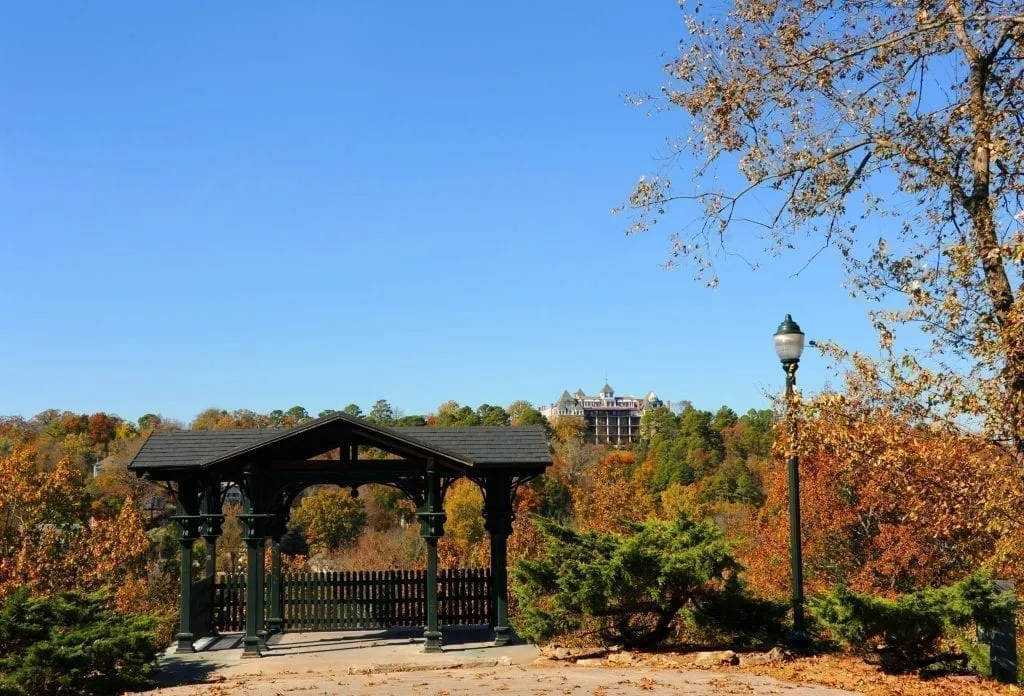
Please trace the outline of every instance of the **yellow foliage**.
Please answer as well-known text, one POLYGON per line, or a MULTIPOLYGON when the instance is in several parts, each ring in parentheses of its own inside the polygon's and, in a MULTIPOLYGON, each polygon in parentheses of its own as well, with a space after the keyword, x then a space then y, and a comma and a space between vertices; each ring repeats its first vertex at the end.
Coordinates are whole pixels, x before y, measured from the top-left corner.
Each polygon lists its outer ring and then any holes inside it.
POLYGON ((304 497, 293 510, 291 518, 298 525, 304 529, 311 553, 326 552, 354 542, 365 526, 366 522, 366 512, 362 501, 335 487, 323 487, 304 497))
POLYGON ((483 521, 483 498, 479 487, 468 479, 460 479, 451 486, 445 497, 444 508, 446 514, 445 533, 439 543, 439 560, 444 567, 475 567, 487 564, 488 552, 487 538, 483 521))
MULTIPOLYGON (((802 525, 806 583, 809 592, 822 591, 841 581, 859 591, 890 593, 949 583, 986 564, 1018 578, 1020 566, 1014 563, 1024 530, 1017 514, 1024 492, 1013 454, 977 435, 922 423, 851 388, 846 394, 824 394, 804 407, 796 451, 800 456, 802 525)), ((776 463, 763 472, 766 501, 753 525, 744 556, 753 588, 765 593, 784 595, 788 584, 788 489, 785 459, 792 447, 791 430, 783 423, 776 434, 776 463)))
POLYGON ((642 521, 655 512, 654 500, 648 480, 649 471, 642 466, 631 476, 630 469, 635 465, 632 453, 614 452, 605 457, 589 471, 587 479, 581 482, 581 493, 573 497, 574 514, 580 530, 619 533, 627 532, 627 523, 642 521))
POLYGON ((115 519, 97 520, 89 516, 84 473, 67 458, 61 459, 51 471, 39 466, 35 450, 21 443, 0 459, 0 581, 0 598, 16 587, 27 586, 34 592, 46 593, 67 589, 107 589, 112 592, 118 605, 138 611, 163 607, 176 596, 153 586, 148 576, 147 557, 151 545, 145 536, 143 519, 132 498, 128 497, 115 519))
POLYGON ((698 506, 696 501, 697 485, 686 485, 676 482, 671 484, 661 493, 660 500, 661 516, 667 519, 674 519, 685 513, 696 516, 695 510, 698 506))

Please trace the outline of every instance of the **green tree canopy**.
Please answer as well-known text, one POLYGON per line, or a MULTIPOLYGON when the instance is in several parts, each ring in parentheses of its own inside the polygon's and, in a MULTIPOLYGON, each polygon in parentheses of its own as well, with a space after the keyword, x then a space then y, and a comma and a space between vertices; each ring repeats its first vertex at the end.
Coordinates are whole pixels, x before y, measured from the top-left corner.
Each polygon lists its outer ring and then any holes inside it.
POLYGON ((393 408, 387 400, 381 399, 376 401, 366 419, 372 422, 380 425, 389 426, 394 425, 395 420, 395 416, 393 408))
POLYGON ((421 415, 410 415, 406 416, 403 416, 397 419, 395 423, 396 426, 407 427, 423 427, 427 425, 427 420, 421 415))
POLYGON ((292 522, 303 530, 311 551, 316 552, 324 552, 336 549, 355 540, 365 527, 367 516, 362 501, 335 487, 323 487, 302 498, 298 505, 294 507, 291 516, 292 522))
POLYGON ((496 406, 485 403, 478 407, 476 411, 480 424, 488 426, 506 426, 510 424, 510 418, 506 410, 500 406, 496 406))

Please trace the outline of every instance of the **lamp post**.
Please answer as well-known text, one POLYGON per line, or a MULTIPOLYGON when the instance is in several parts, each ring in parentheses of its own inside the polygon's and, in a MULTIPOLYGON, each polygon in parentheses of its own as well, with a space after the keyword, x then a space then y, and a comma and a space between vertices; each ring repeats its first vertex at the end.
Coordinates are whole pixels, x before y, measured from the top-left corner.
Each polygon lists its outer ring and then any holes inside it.
POLYGON ((791 575, 792 593, 793 631, 791 638, 791 647, 797 651, 808 648, 809 640, 805 630, 802 563, 798 457, 796 446, 797 427, 792 411, 797 368, 804 346, 805 335, 788 313, 774 335, 774 346, 786 375, 785 395, 791 430, 790 455, 788 461, 791 575))

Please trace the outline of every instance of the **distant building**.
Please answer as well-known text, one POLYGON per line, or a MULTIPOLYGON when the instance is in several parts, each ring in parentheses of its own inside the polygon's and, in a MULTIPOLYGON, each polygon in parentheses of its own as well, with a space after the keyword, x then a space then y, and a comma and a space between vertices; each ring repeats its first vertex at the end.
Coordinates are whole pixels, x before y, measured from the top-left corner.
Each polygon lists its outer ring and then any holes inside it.
POLYGON ((599 444, 624 445, 639 440, 641 416, 644 410, 669 405, 661 401, 652 390, 645 397, 627 396, 616 396, 612 387, 606 383, 597 396, 591 396, 578 389, 574 396, 566 390, 557 402, 538 410, 549 419, 564 417, 580 417, 586 421, 589 441, 599 444))
POLYGON ((93 463, 92 472, 93 477, 99 476, 103 470, 117 461, 117 457, 115 455, 111 455, 102 460, 93 463))

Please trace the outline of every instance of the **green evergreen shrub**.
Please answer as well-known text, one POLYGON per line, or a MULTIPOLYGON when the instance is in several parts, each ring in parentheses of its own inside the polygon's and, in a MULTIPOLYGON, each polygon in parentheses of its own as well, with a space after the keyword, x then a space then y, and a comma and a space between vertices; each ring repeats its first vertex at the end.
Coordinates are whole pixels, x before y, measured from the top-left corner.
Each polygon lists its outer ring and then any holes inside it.
POLYGON ((631 534, 581 533, 542 517, 535 520, 545 539, 541 557, 519 562, 513 570, 513 591, 519 610, 518 633, 537 643, 559 635, 581 631, 595 631, 604 641, 631 646, 652 646, 669 638, 681 618, 713 635, 766 635, 779 629, 780 612, 773 611, 749 597, 735 578, 738 566, 719 530, 712 523, 698 522, 684 515, 675 521, 650 520, 632 526, 631 534), (745 617, 728 614, 728 599, 747 601, 745 617))
POLYGON ((0 694, 7 696, 47 696, 53 694, 72 694, 95 695, 120 693, 128 689, 145 687, 158 655, 153 633, 154 621, 151 617, 119 614, 110 608, 108 600, 102 593, 88 594, 65 592, 50 596, 31 597, 26 589, 20 589, 9 595, 0 607, 0 694))
POLYGON ((927 589, 890 599, 854 592, 844 587, 837 587, 829 594, 811 599, 810 607, 816 618, 837 642, 861 653, 877 653, 882 657, 884 666, 897 670, 903 670, 925 666, 939 658, 943 639, 953 640, 972 624, 993 624, 1003 613, 1014 611, 1017 603, 1012 594, 1003 592, 986 574, 976 573, 953 585, 935 589, 927 589))
POLYGON ((787 603, 755 596, 746 588, 737 575, 732 575, 725 582, 720 592, 704 592, 700 600, 688 613, 689 622, 696 637, 704 642, 730 645, 734 647, 758 647, 783 642, 786 638, 787 627, 786 620, 789 608, 787 603))

